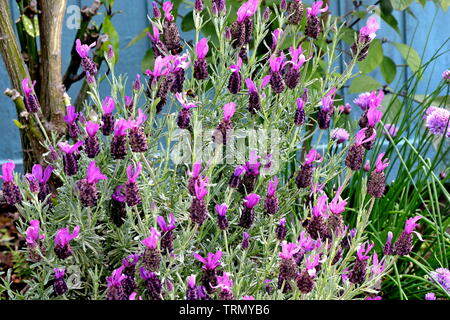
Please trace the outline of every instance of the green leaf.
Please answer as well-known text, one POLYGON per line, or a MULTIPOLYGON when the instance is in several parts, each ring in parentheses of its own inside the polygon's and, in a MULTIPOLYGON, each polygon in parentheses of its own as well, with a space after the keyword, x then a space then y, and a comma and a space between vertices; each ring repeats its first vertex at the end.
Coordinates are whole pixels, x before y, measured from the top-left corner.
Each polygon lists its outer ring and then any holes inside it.
POLYGON ((16 119, 14 119, 13 122, 19 129, 24 129, 27 127, 21 123, 21 122, 16 119))
POLYGON ((24 28, 27 33, 28 34, 32 37, 36 37, 36 34, 33 21, 25 15, 22 15, 21 18, 22 19, 24 28))
POLYGON ((395 94, 388 94, 386 95, 385 95, 381 104, 383 108, 384 113, 383 117, 384 117, 386 123, 391 123, 396 122, 397 119, 398 121, 399 114, 402 107, 402 103, 395 94))
POLYGON ((384 21, 390 26, 400 35, 400 30, 398 26, 398 22, 396 18, 390 13, 387 13, 381 12, 381 15, 380 15, 383 20, 384 21))
POLYGON ((381 41, 377 39, 376 39, 371 42, 367 57, 362 61, 358 63, 359 68, 362 73, 366 74, 372 71, 378 67, 380 65, 383 60, 383 47, 382 49, 381 41))
POLYGON ((342 29, 341 38, 342 40, 349 45, 352 45, 355 41, 355 37, 356 31, 350 28, 345 27, 342 29))
POLYGON ((149 29, 151 28, 147 27, 140 33, 131 40, 130 41, 126 46, 125 49, 126 49, 134 45, 146 37, 148 32, 151 30, 149 29))
POLYGON ((185 15, 182 20, 181 25, 181 30, 184 32, 186 32, 194 29, 195 27, 193 16, 193 11, 191 11, 185 15))
POLYGON ((439 3, 444 11, 447 11, 449 6, 450 6, 450 0, 438 0, 439 2, 439 3))
POLYGON ((426 4, 426 0, 417 0, 422 6, 423 8, 426 4))
POLYGON ((141 62, 141 71, 143 72, 148 69, 151 69, 154 61, 154 54, 152 49, 148 49, 144 57, 141 62))
POLYGON ((103 23, 103 32, 107 34, 108 34, 108 41, 105 42, 102 46, 102 50, 106 51, 110 43, 113 47, 115 55, 115 63, 117 63, 119 59, 119 52, 120 46, 119 35, 109 16, 106 16, 103 23))
POLYGON ((382 86, 379 82, 372 77, 370 76, 365 75, 361 75, 361 76, 354 78, 349 88, 349 93, 358 93, 376 90, 382 86))
POLYGON ((420 67, 421 63, 421 59, 417 52, 411 47, 407 45, 402 43, 392 42, 404 59, 413 72, 416 72, 420 67))
POLYGON ((415 0, 395 0, 391 2, 393 7, 393 9, 402 11, 403 10, 404 10, 411 5, 414 1, 415 0))
POLYGON ((392 83, 394 80, 396 75, 397 69, 395 62, 390 58, 386 56, 384 56, 383 60, 380 66, 381 74, 382 72, 383 77, 387 83, 392 83))

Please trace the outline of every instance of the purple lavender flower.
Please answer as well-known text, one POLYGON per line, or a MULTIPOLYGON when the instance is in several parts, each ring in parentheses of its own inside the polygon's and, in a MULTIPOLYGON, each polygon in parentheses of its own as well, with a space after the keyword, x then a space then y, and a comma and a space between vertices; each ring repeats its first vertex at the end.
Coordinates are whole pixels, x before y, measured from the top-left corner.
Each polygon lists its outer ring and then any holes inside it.
POLYGON ((334 109, 333 100, 336 92, 336 88, 332 88, 326 95, 326 96, 322 98, 322 105, 319 109, 318 114, 318 120, 317 118, 319 128, 323 130, 329 128, 332 115, 334 114, 334 109))
POLYGON ((383 160, 384 152, 378 155, 376 162, 376 169, 372 173, 369 179, 367 186, 367 193, 375 198, 379 198, 383 196, 385 189, 385 180, 384 169, 388 167, 389 164, 388 159, 383 160))
POLYGON ((403 232, 400 235, 395 244, 395 253, 401 256, 403 256, 407 255, 411 252, 412 246, 412 233, 416 227, 417 225, 418 227, 417 221, 421 219, 423 217, 419 216, 415 216, 414 218, 407 219, 405 223, 405 227, 403 232))
POLYGON ((204 258, 197 253, 194 253, 194 258, 201 262, 204 266, 202 268, 204 271, 201 281, 206 290, 208 294, 214 293, 218 283, 217 278, 216 269, 221 265, 220 260, 222 256, 222 251, 219 250, 215 253, 208 253, 206 258, 204 258))
POLYGON ((222 203, 224 204, 218 204, 215 206, 215 210, 218 216, 218 225, 221 230, 225 230, 228 229, 228 221, 226 215, 228 207, 226 203, 222 203))
POLYGON ((195 0, 194 3, 194 9, 198 12, 202 12, 204 8, 203 1, 204 0, 195 0))
POLYGON ((277 213, 279 209, 278 199, 275 193, 276 193, 278 183, 278 179, 275 175, 274 179, 269 181, 267 191, 267 195, 265 201, 265 209, 268 214, 273 215, 277 213))
POLYGON ((186 53, 180 56, 175 56, 172 62, 170 70, 172 82, 170 89, 171 93, 179 93, 183 91, 183 87, 185 79, 185 70, 189 67, 190 63, 189 59, 189 55, 190 54, 186 53))
POLYGON ((448 269, 444 268, 439 268, 434 271, 430 272, 430 275, 433 280, 443 287, 443 289, 450 293, 450 272, 448 269))
POLYGON ((187 300, 196 301, 194 300, 199 300, 197 284, 196 286, 196 276, 194 275, 190 275, 187 280, 186 299, 187 300))
POLYGON ((244 198, 244 205, 240 219, 239 223, 239 227, 240 226, 247 229, 251 227, 254 221, 255 217, 255 212, 254 207, 258 204, 260 200, 260 196, 254 193, 251 193, 244 198))
POLYGON ((175 219, 173 213, 169 213, 170 222, 166 222, 164 218, 165 217, 159 216, 157 218, 157 222, 162 232, 163 233, 160 241, 160 245, 162 253, 162 254, 171 253, 173 250, 173 233, 172 231, 176 228, 175 219))
POLYGON ((288 11, 288 22, 291 24, 295 25, 299 25, 303 17, 304 11, 304 6, 302 2, 302 0, 293 0, 289 3, 287 13, 288 11))
POLYGON ((306 265, 305 269, 300 272, 296 280, 297 286, 302 293, 306 294, 312 291, 314 287, 315 284, 314 279, 316 272, 316 268, 319 264, 319 260, 320 254, 315 254, 317 255, 312 255, 307 259, 306 260, 306 265))
POLYGON ((436 300, 436 295, 434 293, 430 292, 426 294, 425 295, 425 300, 436 300))
POLYGON ((300 69, 303 65, 306 60, 305 56, 303 54, 303 50, 301 46, 297 47, 299 48, 291 47, 290 46, 289 51, 292 59, 284 64, 288 67, 288 71, 286 73, 286 86, 291 89, 295 89, 299 82, 300 78, 300 69))
POLYGON ((63 260, 67 258, 73 254, 73 250, 71 246, 70 245, 70 241, 78 237, 78 236, 80 232, 80 226, 76 226, 73 230, 73 231, 74 232, 70 233, 68 228, 63 228, 58 230, 55 236, 55 246, 54 251, 57 257, 63 260))
POLYGON ((317 39, 321 31, 321 23, 318 17, 317 17, 319 13, 327 12, 328 8, 328 4, 323 8, 322 9, 323 1, 317 1, 312 3, 311 7, 306 9, 307 11, 307 22, 306 26, 305 35, 306 35, 314 39, 317 39))
POLYGON ((26 233, 26 241, 28 250, 28 254, 31 261, 36 262, 41 261, 41 255, 45 255, 46 250, 45 249, 43 242, 45 235, 40 233, 40 220, 30 220, 30 227, 27 228, 26 233))
POLYGON ((111 196, 111 217, 114 224, 119 227, 124 224, 124 220, 126 217, 126 211, 125 204, 126 200, 124 195, 122 193, 123 186, 121 185, 120 185, 116 187, 115 191, 111 196))
POLYGON ((197 43, 196 48, 196 53, 197 59, 194 64, 194 78, 198 80, 203 80, 207 79, 208 75, 208 69, 207 64, 205 59, 208 52, 209 51, 208 40, 207 38, 203 38, 197 43))
POLYGON ((311 211, 312 215, 311 219, 307 223, 306 229, 313 239, 317 240, 319 238, 323 240, 330 237, 324 218, 326 216, 328 209, 328 199, 326 195, 321 195, 317 200, 317 204, 313 207, 311 211))
POLYGON ((127 168, 127 181, 124 186, 124 192, 127 205, 131 207, 137 205, 141 203, 141 197, 139 193, 139 188, 136 182, 139 175, 142 170, 142 165, 139 161, 134 165, 129 165, 127 168))
POLYGON ((96 157, 100 152, 100 144, 97 136, 96 135, 100 127, 97 123, 90 121, 89 120, 86 124, 86 132, 88 136, 85 140, 85 151, 88 157, 92 159, 96 157))
POLYGON ((67 113, 65 117, 64 115, 64 119, 67 125, 68 131, 69 136, 73 139, 76 139, 80 133, 80 130, 76 122, 76 121, 78 117, 78 113, 75 112, 75 107, 73 106, 67 106, 67 113))
POLYGON ((280 28, 276 28, 272 33, 272 40, 271 51, 274 52, 276 51, 276 49, 278 42, 282 35, 284 31, 280 28))
POLYGON ((194 186, 195 190, 195 196, 193 197, 190 209, 190 217, 193 222, 201 226, 207 218, 208 214, 207 206, 205 199, 204 199, 208 192, 207 187, 206 189, 207 183, 207 178, 199 177, 194 186))
POLYGON ((30 88, 29 83, 29 79, 25 77, 22 81, 22 89, 24 96, 24 103, 28 113, 35 113, 39 111, 40 107, 40 105, 37 97, 34 93, 34 87, 36 83, 36 81, 35 80, 32 84, 30 88))
POLYGON ((193 164, 192 171, 190 171, 188 170, 189 181, 188 179, 188 190, 190 194, 190 195, 195 196, 195 185, 199 179, 199 177, 201 170, 201 163, 202 162, 198 161, 193 164))
POLYGON ((224 114, 223 119, 216 129, 213 133, 213 141, 218 144, 222 144, 226 145, 229 140, 233 130, 233 126, 231 120, 236 110, 236 105, 233 101, 229 103, 226 103, 223 107, 224 114))
POLYGON ((96 165, 96 161, 91 161, 88 167, 87 173, 87 177, 77 182, 77 186, 79 193, 79 197, 81 202, 83 206, 88 207, 92 207, 96 206, 98 198, 96 184, 101 180, 107 179, 107 177, 101 173, 100 169, 96 165))
POLYGON ((337 128, 332 130, 331 135, 332 140, 336 141, 336 144, 340 144, 344 142, 348 141, 349 137, 349 133, 345 129, 341 128, 337 128))
POLYGON ((389 231, 388 233, 387 240, 383 248, 383 251, 384 255, 392 255, 394 252, 392 244, 393 233, 389 231))
POLYGON ((143 267, 141 267, 140 270, 140 274, 142 279, 144 280, 147 291, 151 300, 162 300, 162 285, 161 281, 157 275, 156 273, 147 270, 143 267))
POLYGON ((61 142, 57 145, 60 147, 64 154, 63 155, 63 161, 64 171, 68 176, 72 176, 78 173, 78 158, 76 154, 78 154, 78 148, 85 143, 83 141, 79 141, 72 145, 71 145, 67 143, 61 142))
POLYGON ((355 143, 350 146, 345 162, 347 167, 354 171, 359 170, 361 167, 365 153, 365 150, 362 144, 371 140, 375 139, 375 133, 370 137, 366 139, 366 133, 367 128, 362 128, 364 129, 359 130, 355 138, 355 143))
POLYGON ((130 120, 128 123, 130 143, 131 148, 133 152, 144 152, 148 150, 147 137, 141 125, 146 121, 147 117, 141 109, 138 109, 138 115, 136 120, 130 120))
POLYGON ((123 274, 123 272, 124 266, 121 266, 113 271, 111 276, 107 278, 107 283, 108 287, 106 297, 107 300, 128 300, 129 295, 127 295, 123 287, 123 283, 127 276, 123 274))
POLYGON ((343 200, 341 197, 342 190, 343 190, 341 186, 340 186, 337 191, 332 201, 328 204, 328 208, 332 214, 328 218, 328 225, 331 231, 335 232, 336 233, 340 230, 344 230, 344 222, 342 217, 342 213, 346 210, 347 201, 343 200))
POLYGON ((442 74, 442 76, 443 80, 447 82, 448 83, 450 83, 450 70, 449 69, 445 70, 442 74))
POLYGON ((96 46, 95 42, 90 45, 89 46, 84 44, 82 46, 80 39, 76 39, 76 50, 79 55, 81 59, 81 66, 84 71, 86 75, 95 76, 97 73, 98 69, 96 63, 89 57, 89 53, 90 49, 96 46))
POLYGON ((271 13, 271 11, 269 7, 266 7, 263 14, 263 21, 267 22, 268 21, 269 21, 271 13))
POLYGON ((216 288, 220 288, 219 299, 222 300, 234 300, 233 291, 232 293, 231 287, 233 286, 233 282, 230 277, 230 273, 226 272, 224 272, 222 276, 217 276, 217 284, 216 288))
POLYGON ((273 55, 269 58, 270 72, 270 84, 272 89, 274 93, 278 94, 284 91, 285 86, 281 71, 285 58, 283 51, 279 56, 273 55))
POLYGON ((372 242, 371 246, 367 243, 363 244, 358 250, 357 253, 356 260, 352 269, 349 274, 349 281, 354 284, 361 284, 365 281, 367 265, 367 260, 369 259, 369 255, 368 254, 375 244, 372 242))
POLYGON ((110 151, 113 159, 119 160, 124 159, 127 153, 127 146, 126 141, 127 130, 129 129, 129 125, 128 121, 124 119, 121 119, 115 122, 114 131, 114 135, 111 141, 110 146, 110 151))
POLYGON ((178 115, 177 120, 177 125, 178 125, 180 129, 188 129, 190 126, 191 113, 190 109, 197 107, 197 105, 193 103, 189 103, 187 100, 186 93, 182 94, 178 92, 175 95, 177 99, 181 104, 182 105, 182 109, 178 115))
POLYGON ((160 19, 162 17, 160 9, 158 7, 156 2, 152 2, 152 9, 153 15, 155 19, 160 19))
POLYGON ((242 249, 246 250, 247 249, 249 248, 249 240, 250 236, 247 232, 243 232, 243 239, 241 245, 242 249))
POLYGON ((150 230, 150 236, 142 241, 142 242, 146 247, 144 252, 142 261, 147 271, 148 270, 154 272, 158 271, 160 267, 160 260, 161 262, 160 252, 158 249, 158 244, 160 237, 160 233, 153 226, 150 230))
POLYGON ((312 176, 314 171, 313 162, 319 163, 323 161, 323 159, 317 150, 311 149, 306 156, 304 162, 301 166, 295 181, 298 188, 306 188, 312 186, 312 176))
POLYGON ((101 127, 103 135, 108 136, 113 132, 114 128, 115 120, 113 114, 112 114, 114 110, 115 106, 115 102, 113 98, 108 96, 109 97, 106 97, 102 107, 103 112, 102 119, 102 125, 101 127))
POLYGON ((435 135, 446 136, 448 139, 450 136, 450 111, 443 108, 431 107, 427 109, 425 120, 425 125, 429 132, 435 135))
POLYGON ((136 271, 136 266, 141 256, 138 254, 131 254, 122 260, 123 269, 123 273, 125 277, 122 281, 122 285, 125 295, 129 297, 136 289, 135 275, 136 271))
POLYGON ((68 289, 66 282, 64 281, 65 269, 63 268, 56 268, 52 270, 54 271, 54 277, 53 288, 54 294, 58 296, 64 294, 68 289))
POLYGON ((398 128, 393 124, 387 124, 383 127, 385 128, 385 132, 382 133, 389 135, 393 138, 397 136, 398 132, 398 128))
MULTIPOLYGON (((367 130, 365 133, 366 140, 367 139, 373 136, 376 137, 376 133, 375 128, 376 125, 380 120, 383 114, 381 110, 378 109, 379 106, 374 105, 370 105, 369 109, 367 111, 367 130)), ((372 147, 375 140, 375 137, 374 139, 363 143, 363 145, 366 150, 370 150, 372 147)))
POLYGON ((358 62, 364 60, 367 56, 371 41, 376 37, 376 32, 380 27, 378 22, 376 18, 372 17, 373 18, 368 19, 367 24, 360 30, 357 42, 353 44, 351 48, 354 55, 357 55, 358 62), (358 51, 358 46, 362 46, 359 52, 358 51))
POLYGON ((249 159, 243 166, 244 170, 244 176, 241 181, 242 182, 239 186, 239 191, 242 193, 252 193, 255 188, 257 180, 261 172, 259 171, 261 164, 259 161, 259 158, 256 151, 252 150, 249 154, 249 159))
POLYGON ((167 48, 172 54, 176 54, 180 53, 182 49, 181 44, 181 40, 177 25, 176 26, 175 19, 171 12, 173 8, 173 3, 169 1, 163 2, 163 8, 165 21, 164 22, 163 29, 164 43, 167 48))
POLYGON ((242 66, 242 60, 239 56, 237 59, 237 64, 233 64, 230 66, 231 74, 230 79, 229 77, 228 88, 229 92, 233 94, 237 94, 240 90, 241 89, 242 77, 240 73, 240 70, 242 66))
POLYGON ((279 221, 279 223, 276 229, 276 236, 277 240, 282 241, 284 241, 287 233, 286 226, 286 218, 281 218, 279 221))
POLYGON ((345 104, 340 106, 339 108, 340 112, 347 115, 350 114, 352 109, 350 104, 348 103, 345 104))
POLYGON ((294 279, 296 275, 297 271, 297 266, 295 261, 293 257, 300 249, 298 245, 294 243, 287 243, 287 241, 282 241, 282 251, 278 254, 281 259, 279 270, 278 287, 280 290, 283 286, 283 292, 285 293, 291 290, 290 280, 294 279))
POLYGON ((40 164, 35 164, 32 169, 32 174, 26 174, 25 176, 28 181, 30 185, 30 191, 38 194, 38 198, 40 201, 44 201, 46 197, 50 194, 50 189, 47 183, 50 178, 54 168, 50 164, 44 171, 40 164))
MULTIPOLYGON (((260 96, 258 92, 258 89, 254 82, 249 78, 246 78, 245 81, 248 91, 249 96, 248 109, 250 113, 254 114, 261 109, 261 100, 260 96)), ((270 79, 270 76, 266 76, 263 81, 260 88, 262 90, 267 84, 270 79)))
POLYGON ((168 51, 164 43, 161 41, 160 36, 160 32, 156 24, 152 23, 152 28, 153 36, 149 31, 147 34, 150 39, 152 43, 152 48, 154 55, 154 57, 164 57, 168 51))
POLYGON ((240 166, 236 167, 231 177, 229 182, 229 186, 232 188, 238 188, 241 184, 241 177, 245 172, 245 167, 243 166, 240 166))
POLYGON ((294 118, 294 123, 296 126, 300 126, 304 124, 305 120, 305 112, 304 108, 305 102, 302 98, 297 98, 296 102, 297 106, 296 112, 294 118))

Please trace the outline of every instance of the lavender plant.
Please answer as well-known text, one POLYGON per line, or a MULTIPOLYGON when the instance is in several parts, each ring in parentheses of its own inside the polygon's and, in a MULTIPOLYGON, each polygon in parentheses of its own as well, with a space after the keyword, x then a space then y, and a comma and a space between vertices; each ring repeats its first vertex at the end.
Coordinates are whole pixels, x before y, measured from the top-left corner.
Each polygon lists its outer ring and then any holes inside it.
MULTIPOLYGON (((106 79, 112 89, 109 97, 100 97, 98 80, 92 77, 88 44, 77 44, 89 89, 83 117, 67 103, 67 141, 53 134, 46 139, 48 170, 21 179, 9 162, 2 167, 4 198, 20 212, 19 231, 26 236, 31 275, 26 281, 27 289, 21 292, 11 290, 8 278, 0 287, 15 299, 186 299, 190 300, 233 299, 378 299, 383 295, 382 285, 400 257, 412 255, 420 238, 415 231, 434 222, 419 214, 413 218, 397 217, 406 226, 395 242, 391 233, 384 248, 374 241, 371 217, 398 181, 386 187, 386 177, 390 168, 389 151, 380 150, 383 121, 387 108, 383 103, 383 91, 368 92, 355 103, 365 110, 359 122, 350 122, 351 107, 343 103, 337 93, 355 75, 354 66, 365 57, 379 27, 376 19, 372 17, 354 38, 351 61, 341 73, 336 72, 337 46, 344 36, 342 23, 329 14, 321 0, 307 8, 298 0, 262 9, 258 0, 249 0, 238 8, 236 21, 229 25, 226 21, 232 13, 222 1, 213 1, 211 8, 196 0, 193 15, 196 44, 183 46, 169 0, 162 5, 163 14, 155 5, 151 37, 155 59, 144 84, 139 74, 132 85, 132 96, 126 96, 127 78, 114 72, 115 57, 112 49, 104 54, 111 72, 106 79), (218 42, 202 37, 201 30, 211 20, 218 42), (45 187, 50 175, 61 182, 51 193, 45 187), (265 40, 273 26, 277 27, 269 44, 265 40), (257 55, 258 48, 265 46, 268 50, 264 56, 257 55), (363 161, 368 157, 377 159, 372 167, 363 161), (347 124, 344 128, 338 126, 344 119, 347 124)), ((434 108, 426 113, 424 136, 447 135, 449 114, 434 108)), ((436 282, 447 286, 445 271, 432 274, 436 282)), ((390 142, 402 129, 397 132, 385 129, 390 142)), ((449 237, 440 240, 445 249, 449 237)))

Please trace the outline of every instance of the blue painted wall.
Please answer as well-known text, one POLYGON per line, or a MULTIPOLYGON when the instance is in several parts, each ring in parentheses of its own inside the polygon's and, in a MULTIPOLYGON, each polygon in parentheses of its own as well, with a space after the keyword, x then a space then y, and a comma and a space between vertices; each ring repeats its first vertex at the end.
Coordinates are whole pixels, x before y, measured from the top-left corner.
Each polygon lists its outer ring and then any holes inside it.
MULTIPOLYGON (((424 59, 429 58, 449 36, 448 28, 443 27, 450 19, 450 11, 444 12, 431 3, 427 3, 424 9, 419 4, 413 5, 412 9, 417 19, 402 12, 395 12, 402 35, 401 37, 391 28, 383 22, 377 36, 380 38, 385 37, 391 40, 412 45, 421 55, 423 50, 427 33, 430 32, 429 41, 425 49, 424 59), (434 25, 432 25, 432 18, 436 15, 434 25)), ((115 10, 122 12, 114 17, 113 21, 119 33, 122 49, 120 53, 120 60, 117 66, 116 73, 127 73, 130 80, 141 71, 141 61, 144 54, 150 47, 150 41, 146 39, 129 48, 123 49, 128 42, 148 25, 147 15, 152 16, 151 9, 151 1, 141 0, 115 0, 115 10)), ((17 118, 15 108, 9 99, 0 93, 0 163, 10 159, 17 163, 17 169, 21 170, 22 155, 20 145, 19 129, 11 121, 17 118)), ((420 88, 420 93, 426 94, 428 84, 433 88, 440 80, 442 71, 450 67, 450 55, 447 54, 436 61, 435 72, 426 74, 420 88)), ((76 31, 68 28, 65 23, 62 36, 63 42, 63 71, 69 62, 71 47, 76 31)), ((345 13, 352 9, 352 1, 348 0, 332 1, 331 11, 338 16, 345 13)), ((404 63, 397 51, 391 45, 383 44, 384 54, 390 57, 398 64, 404 63)), ((10 86, 9 79, 3 63, 0 58, 0 92, 10 86)), ((91 4, 91 0, 68 0, 68 6, 73 5, 82 6, 91 4)), ((70 96, 75 100, 80 84, 76 84, 69 91, 70 96)), ((17 19, 17 11, 15 1, 10 0, 13 11, 13 16, 17 19)), ((370 75, 383 82, 381 75, 377 70, 370 75)), ((108 94, 107 88, 101 88, 102 97, 108 94)), ((350 95, 345 91, 347 101, 353 100, 354 96, 350 95)), ((182 5, 180 13, 187 12, 186 5, 182 5)), ((70 14, 66 14, 66 23, 70 17, 70 14)), ((404 81, 405 77, 399 77, 398 81, 404 81)), ((188 34, 183 37, 189 38, 188 34)))

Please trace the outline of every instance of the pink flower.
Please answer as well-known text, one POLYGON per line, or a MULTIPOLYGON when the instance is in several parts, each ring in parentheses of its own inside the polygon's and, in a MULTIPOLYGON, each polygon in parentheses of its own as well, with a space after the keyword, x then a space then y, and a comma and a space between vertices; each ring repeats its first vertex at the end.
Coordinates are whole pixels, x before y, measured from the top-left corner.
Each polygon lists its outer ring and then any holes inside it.
POLYGON ((301 46, 300 45, 297 49, 292 46, 292 47, 289 48, 290 55, 292 60, 289 62, 292 63, 294 68, 298 70, 304 63, 306 60, 305 56, 303 54, 303 50, 301 46))
POLYGON ((139 127, 146 121, 147 117, 143 111, 141 110, 143 109, 138 109, 138 115, 136 119, 137 120, 129 120, 128 124, 129 128, 137 128, 139 127))
POLYGON ((236 110, 236 104, 233 102, 232 102, 225 104, 223 107, 224 116, 223 119, 225 122, 229 122, 234 114, 236 110))
POLYGON ((159 241, 160 235, 156 228, 152 227, 150 230, 150 236, 147 238, 141 241, 145 246, 151 249, 156 249, 158 241, 159 241))
POLYGON ((221 265, 220 260, 222 256, 222 251, 218 250, 215 254, 211 253, 208 253, 206 259, 197 253, 194 253, 194 258, 203 263, 203 265, 202 269, 207 270, 214 270, 221 265))
POLYGON ((255 13, 256 12, 259 5, 259 0, 249 0, 241 5, 237 12, 237 20, 240 24, 241 23, 248 17, 252 17, 255 13))
POLYGON ((316 271, 315 267, 319 265, 319 261, 320 255, 318 254, 314 255, 311 255, 307 260, 306 258, 306 263, 305 261, 307 271, 311 278, 315 277, 316 271))
POLYGON ((74 144, 75 145, 71 145, 69 144, 64 142, 60 142, 58 145, 64 153, 68 154, 75 153, 73 152, 77 153, 79 152, 78 148, 85 143, 83 142, 85 141, 79 141, 74 144))
POLYGON ((96 163, 95 161, 91 161, 88 166, 87 175, 87 181, 92 184, 92 183, 96 183, 101 180, 106 180, 107 178, 107 176, 103 175, 100 170, 96 165, 96 163))
POLYGON ((316 16, 320 13, 326 12, 328 9, 328 5, 327 5, 323 8, 322 9, 323 1, 317 1, 312 3, 311 8, 307 8, 307 15, 310 16, 316 16))
POLYGON ((333 107, 333 99, 336 92, 336 88, 332 88, 327 94, 326 96, 322 98, 322 108, 321 106, 322 111, 327 112, 329 112, 333 107))
POLYGON ((208 40, 207 38, 203 38, 197 43, 196 48, 196 54, 198 59, 204 59, 209 51, 208 40))
POLYGON ((4 181, 5 182, 12 182, 14 178, 13 177, 13 173, 15 166, 16 165, 12 162, 7 162, 2 165, 2 176, 0 176, 4 181))
POLYGON ((278 42, 284 31, 280 28, 276 28, 272 33, 272 47, 275 48, 278 42))
POLYGON ((357 254, 358 259, 362 261, 369 259, 369 258, 368 254, 373 247, 374 247, 374 244, 373 241, 371 245, 370 245, 367 243, 365 243, 358 249, 357 254))
POLYGON ((60 247, 64 247, 68 245, 70 241, 78 237, 78 236, 80 232, 80 226, 76 226, 71 234, 68 229, 69 228, 63 228, 58 230, 55 237, 55 241, 56 245, 60 247))
POLYGON ((107 97, 106 97, 102 107, 104 114, 111 114, 113 111, 115 107, 115 102, 113 98, 109 96, 107 97))
POLYGON ((158 216, 157 218, 157 222, 160 228, 163 232, 168 232, 175 229, 176 228, 175 219, 173 213, 169 213, 170 223, 166 223, 165 219, 161 216, 158 216))
POLYGON ((135 183, 139 175, 142 170, 142 164, 139 162, 138 161, 136 165, 129 165, 127 168, 127 172, 128 182, 131 183, 135 183))
POLYGON ((280 72, 282 66, 285 59, 284 53, 283 52, 279 55, 281 56, 272 55, 269 59, 270 68, 272 72, 280 72))
POLYGON ((78 113, 75 112, 75 107, 70 105, 66 107, 67 111, 67 115, 65 116, 64 117, 65 122, 68 124, 73 124, 76 120, 78 116, 78 113))
POLYGON ((323 159, 318 151, 314 149, 311 149, 308 153, 305 158, 305 164, 307 164, 308 165, 314 163, 312 162, 316 162, 319 163, 323 161, 323 159))
POLYGON ((381 110, 378 109, 378 106, 370 106, 368 111, 367 114, 368 122, 369 126, 374 127, 375 127, 378 122, 380 121, 383 114, 381 110))
POLYGON ((364 36, 368 36, 371 40, 375 38, 376 36, 376 31, 378 31, 380 27, 380 26, 376 18, 374 17, 371 18, 367 20, 366 26, 362 27, 360 31, 360 35, 364 36))
POLYGON ((234 64, 230 66, 230 70, 234 73, 235 73, 239 72, 242 66, 242 60, 239 56, 237 59, 237 63, 236 65, 234 64))
POLYGON ((225 203, 221 204, 217 204, 215 207, 215 210, 218 215, 223 217, 224 216, 225 216, 227 212, 228 207, 229 206, 225 203))
POLYGON ((388 167, 389 163, 388 159, 382 160, 383 156, 384 158, 384 153, 380 153, 377 158, 376 161, 376 167, 375 171, 377 172, 381 172, 386 168, 388 167))
POLYGON ((334 214, 340 214, 344 212, 347 204, 347 202, 340 197, 342 191, 342 187, 340 186, 337 191, 335 196, 331 202, 329 203, 329 207, 330 211, 334 214))
POLYGON ((372 268, 372 272, 374 275, 378 275, 382 273, 383 272, 385 268, 384 264, 380 261, 378 260, 378 256, 375 251, 372 256, 372 264, 373 264, 372 268))
POLYGON ((295 253, 296 253, 300 250, 300 246, 294 243, 286 243, 288 242, 284 240, 282 243, 282 250, 279 254, 280 258, 287 260, 291 259, 295 253))
POLYGON ((259 202, 260 200, 260 196, 254 193, 252 193, 248 195, 244 198, 244 206, 249 209, 251 209, 255 207, 259 202))
POLYGON ((189 103, 187 100, 187 94, 185 93, 179 93, 179 92, 175 94, 175 95, 178 101, 182 104, 182 108, 184 109, 188 109, 197 107, 197 105, 193 103, 189 103))
POLYGON ((388 135, 392 137, 396 137, 396 136, 398 132, 398 128, 393 124, 386 124, 384 127, 387 132, 388 135))
POLYGON ((157 26, 157 25, 152 23, 152 27, 153 35, 149 32, 147 34, 152 41, 156 43, 157 42, 160 40, 160 32, 157 26))
POLYGON ((119 120, 115 122, 114 129, 114 134, 117 136, 122 136, 126 135, 126 132, 129 128, 129 122, 125 119, 119 119, 119 120))
POLYGON ((271 179, 268 184, 267 195, 269 196, 273 196, 275 193, 277 189, 278 182, 278 178, 275 176, 272 181, 271 179))
POLYGON ((199 200, 202 200, 208 193, 208 191, 206 187, 207 185, 207 179, 203 179, 201 176, 200 179, 198 179, 194 186, 196 198, 199 200))
POLYGON ((95 42, 88 46, 89 45, 82 45, 80 39, 77 39, 76 42, 76 50, 79 55, 82 59, 86 58, 89 56, 89 52, 91 48, 95 47, 96 43, 95 42))
POLYGON ((173 3, 169 1, 165 1, 163 5, 164 16, 166 20, 166 21, 170 22, 174 20, 174 18, 171 13, 171 12, 173 8, 173 3))
POLYGON ((86 132, 90 137, 94 137, 99 129, 100 125, 96 123, 91 121, 88 121, 86 124, 86 132))
POLYGON ((417 222, 419 220, 423 217, 421 216, 415 216, 415 217, 407 219, 405 223, 404 233, 411 234, 418 225, 417 222))
POLYGON ((362 128, 364 129, 359 130, 355 138, 355 145, 361 145, 367 142, 373 141, 376 137, 376 132, 375 129, 373 133, 370 138, 365 139, 366 135, 365 130, 366 132, 367 128, 362 128))
POLYGON ((26 240, 27 244, 31 246, 35 246, 36 245, 38 240, 41 240, 45 238, 45 235, 40 235, 40 221, 38 220, 31 220, 30 223, 30 227, 27 228, 26 233, 26 240))
POLYGON ((170 72, 169 71, 168 67, 173 58, 173 56, 165 56, 167 57, 158 56, 155 60, 154 65, 154 69, 152 70, 146 70, 145 73, 149 76, 153 76, 155 82, 160 76, 166 75, 170 72))
POLYGON ((245 81, 247 87, 249 91, 249 93, 256 93, 258 92, 257 88, 255 84, 250 78, 246 78, 245 81))
POLYGON ((201 163, 202 162, 198 161, 193 164, 193 168, 192 171, 188 171, 188 175, 195 179, 198 177, 201 171, 201 163))
POLYGON ((345 129, 341 128, 337 128, 332 130, 331 135, 332 140, 336 141, 337 144, 343 143, 349 139, 349 134, 345 129))
POLYGON ((328 209, 328 198, 326 195, 322 195, 317 199, 317 203, 312 209, 312 215, 316 217, 324 216, 326 213, 328 209))
POLYGON ((34 80, 30 88, 29 84, 29 80, 28 78, 24 78, 22 81, 22 89, 25 95, 27 96, 31 95, 34 89, 34 87, 36 83, 34 80))

